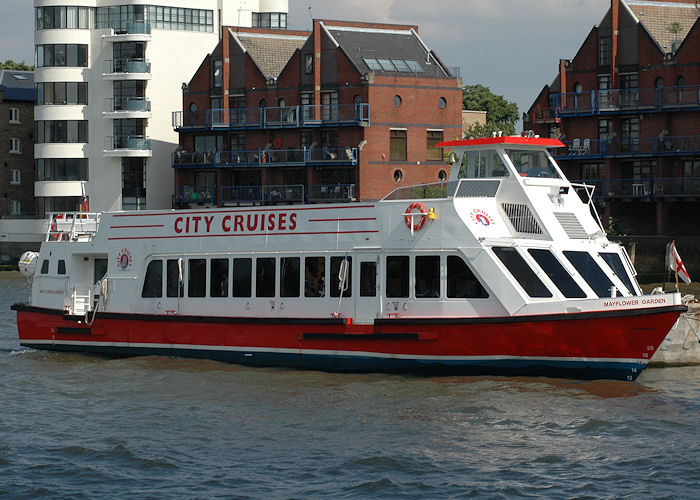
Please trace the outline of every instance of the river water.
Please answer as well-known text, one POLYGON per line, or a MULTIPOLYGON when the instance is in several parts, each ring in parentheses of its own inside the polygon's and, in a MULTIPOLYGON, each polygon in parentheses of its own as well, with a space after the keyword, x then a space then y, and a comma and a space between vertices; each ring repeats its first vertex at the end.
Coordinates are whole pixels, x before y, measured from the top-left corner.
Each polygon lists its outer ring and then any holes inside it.
POLYGON ((429 378, 376 374, 356 375, 243 367, 207 361, 151 357, 117 359, 20 349, 11 304, 29 296, 25 280, 13 273, 0 274, 0 494, 13 498, 106 497, 112 498, 215 497, 238 498, 355 498, 516 497, 597 498, 604 497, 697 498, 700 490, 700 367, 646 369, 636 382, 559 380, 543 378, 455 377, 429 378))

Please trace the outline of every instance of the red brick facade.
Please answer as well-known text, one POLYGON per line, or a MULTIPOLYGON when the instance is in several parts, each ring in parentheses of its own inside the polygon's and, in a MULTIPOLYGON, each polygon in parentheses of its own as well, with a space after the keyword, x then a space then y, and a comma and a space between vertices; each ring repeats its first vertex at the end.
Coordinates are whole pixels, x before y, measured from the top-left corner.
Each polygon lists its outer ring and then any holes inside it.
MULTIPOLYGON (((362 71, 349 54, 363 51, 363 45, 348 47, 351 41, 336 41, 330 31, 351 27, 353 36, 367 32, 369 37, 381 36, 386 31, 409 33, 417 40, 417 26, 408 26, 315 20, 312 32, 236 28, 235 33, 224 29, 224 39, 204 61, 183 92, 183 110, 175 124, 180 133, 180 149, 173 159, 176 189, 175 207, 205 202, 220 205, 277 201, 271 196, 283 190, 294 195, 281 197, 281 202, 377 200, 398 187, 439 181, 449 169, 440 158, 434 159, 437 150, 428 151, 428 134, 432 139, 440 132, 443 140, 461 136, 462 87, 459 78, 451 76, 435 59, 431 69, 443 71, 438 77, 425 71, 405 72, 362 71), (405 131, 406 159, 391 159, 391 130, 405 131), (214 77, 218 63, 222 66, 221 87, 217 86, 214 77), (288 55, 265 58, 284 45, 288 55), (282 68, 278 73, 269 68, 274 62, 282 68), (255 51, 265 43, 265 50, 255 51), (245 144, 238 149, 232 144, 245 144)), ((433 57, 424 52, 422 60, 433 57)))
POLYGON ((700 235, 700 221, 682 215, 700 211, 700 58, 700 9, 687 2, 675 1, 628 4, 623 0, 611 0, 611 7, 599 26, 592 29, 573 59, 561 61, 558 74, 552 84, 545 87, 524 117, 524 126, 543 136, 559 136, 569 148, 554 152, 568 177, 596 185, 595 199, 601 203, 605 222, 612 221, 624 231, 639 234, 700 235), (670 33, 675 29, 681 33, 675 41, 670 33), (684 17, 682 22, 677 21, 680 12, 684 17))

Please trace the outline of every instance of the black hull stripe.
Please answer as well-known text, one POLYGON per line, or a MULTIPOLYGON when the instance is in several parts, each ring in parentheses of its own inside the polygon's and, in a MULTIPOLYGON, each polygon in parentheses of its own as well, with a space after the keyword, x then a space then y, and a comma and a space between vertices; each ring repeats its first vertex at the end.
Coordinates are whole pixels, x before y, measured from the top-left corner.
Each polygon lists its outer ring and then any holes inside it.
MULTIPOLYGON (((676 305, 663 307, 619 310, 522 316, 506 317, 478 317, 436 318, 416 317, 375 319, 374 324, 379 326, 384 325, 444 325, 485 324, 562 321, 594 319, 650 315, 678 312, 685 312, 689 309, 683 305, 676 305)), ((191 316, 173 315, 159 315, 132 313, 106 313, 98 312, 96 317, 104 319, 148 321, 181 322, 237 324, 329 325, 342 325, 346 323, 346 318, 280 318, 242 317, 191 316)), ((68 316, 61 310, 38 307, 20 303, 11 306, 12 310, 60 316, 65 320, 84 321, 84 316, 68 316)))

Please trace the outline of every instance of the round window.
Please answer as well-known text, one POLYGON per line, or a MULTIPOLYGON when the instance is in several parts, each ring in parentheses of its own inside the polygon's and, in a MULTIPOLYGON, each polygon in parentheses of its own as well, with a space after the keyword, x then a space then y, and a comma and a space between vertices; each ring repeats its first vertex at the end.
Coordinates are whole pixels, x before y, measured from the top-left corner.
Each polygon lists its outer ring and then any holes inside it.
POLYGON ((393 100, 395 108, 396 107, 400 107, 402 103, 402 99, 399 95, 395 95, 393 100))
POLYGON ((394 173, 393 176, 395 182, 400 182, 402 179, 403 175, 402 171, 397 169, 394 173))
POLYGON ((189 106, 189 110, 192 112, 196 112, 198 109, 198 107, 196 103, 195 102, 191 102, 189 106))
POLYGON ((438 102, 439 106, 440 109, 444 109, 446 107, 447 103, 445 98, 444 97, 440 97, 438 102))
POLYGON ((446 178, 446 174, 445 170, 440 170, 438 174, 438 178, 440 181, 444 181, 446 178))

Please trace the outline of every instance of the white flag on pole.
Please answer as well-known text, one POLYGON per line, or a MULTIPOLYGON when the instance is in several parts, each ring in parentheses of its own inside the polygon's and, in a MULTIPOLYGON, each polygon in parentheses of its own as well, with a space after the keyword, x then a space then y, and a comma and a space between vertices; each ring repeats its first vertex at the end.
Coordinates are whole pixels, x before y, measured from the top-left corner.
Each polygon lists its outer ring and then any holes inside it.
POLYGON ((675 245, 675 241, 670 244, 669 265, 670 269, 684 282, 688 284, 692 283, 688 272, 685 267, 675 245))

